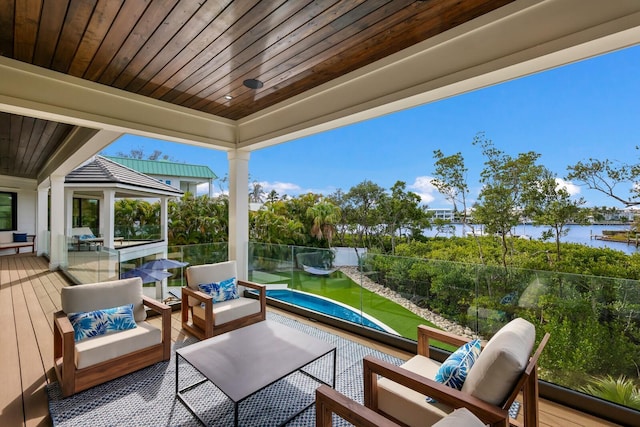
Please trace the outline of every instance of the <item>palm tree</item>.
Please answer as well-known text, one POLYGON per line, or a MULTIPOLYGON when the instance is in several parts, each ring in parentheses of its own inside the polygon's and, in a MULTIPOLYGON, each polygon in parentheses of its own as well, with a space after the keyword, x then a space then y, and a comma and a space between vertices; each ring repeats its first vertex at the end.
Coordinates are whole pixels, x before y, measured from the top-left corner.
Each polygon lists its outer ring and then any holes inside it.
POLYGON ((314 221, 310 232, 312 236, 319 240, 326 239, 328 243, 329 247, 331 247, 331 242, 336 229, 335 225, 341 220, 341 212, 339 207, 328 201, 323 200, 308 208, 306 214, 306 215, 314 221))

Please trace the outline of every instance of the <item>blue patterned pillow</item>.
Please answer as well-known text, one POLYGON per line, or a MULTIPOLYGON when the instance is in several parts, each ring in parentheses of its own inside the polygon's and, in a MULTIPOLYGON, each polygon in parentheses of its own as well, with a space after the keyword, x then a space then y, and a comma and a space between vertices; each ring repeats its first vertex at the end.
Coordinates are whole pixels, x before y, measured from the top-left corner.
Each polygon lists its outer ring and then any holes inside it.
MULTIPOLYGON (((465 344, 459 348, 447 358, 440 367, 435 376, 434 380, 453 388, 461 390, 468 373, 480 354, 481 350, 481 342, 477 339, 465 344)), ((427 397, 427 402, 434 403, 434 399, 427 397)))
POLYGON ((231 278, 219 282, 215 282, 207 284, 199 284, 198 286, 201 291, 213 297, 213 303, 215 303, 239 298, 236 283, 236 277, 231 278))
POLYGON ((122 330, 132 329, 137 327, 133 313, 133 304, 129 304, 123 306, 88 312, 69 313, 68 317, 74 329, 74 338, 76 342, 80 341, 84 339, 122 330))

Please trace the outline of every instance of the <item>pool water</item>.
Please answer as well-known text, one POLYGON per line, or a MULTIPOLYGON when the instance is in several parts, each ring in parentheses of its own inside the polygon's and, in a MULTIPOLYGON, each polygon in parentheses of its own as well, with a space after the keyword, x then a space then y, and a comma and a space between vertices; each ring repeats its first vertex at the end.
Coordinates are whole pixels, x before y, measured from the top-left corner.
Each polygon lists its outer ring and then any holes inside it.
POLYGON ((267 297, 291 304, 354 323, 372 328, 384 332, 390 332, 378 324, 363 316, 355 310, 339 304, 331 300, 319 297, 306 293, 288 290, 266 290, 267 297))

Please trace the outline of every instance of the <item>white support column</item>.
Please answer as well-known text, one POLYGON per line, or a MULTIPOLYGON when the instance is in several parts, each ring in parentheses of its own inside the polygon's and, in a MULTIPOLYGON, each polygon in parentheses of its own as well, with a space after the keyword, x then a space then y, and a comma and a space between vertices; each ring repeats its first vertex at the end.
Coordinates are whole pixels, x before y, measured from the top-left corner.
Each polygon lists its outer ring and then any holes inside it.
POLYGON ((48 232, 48 204, 49 188, 50 184, 48 180, 39 186, 37 191, 36 222, 36 241, 37 255, 39 256, 48 252, 48 248, 47 248, 49 240, 47 236, 48 232))
POLYGON ((239 279, 247 279, 248 273, 248 253, 249 227, 249 212, 248 195, 249 177, 248 164, 250 153, 246 151, 236 150, 228 151, 229 171, 229 234, 228 251, 230 260, 236 260, 239 279))
POLYGON ((160 227, 161 239, 168 243, 168 197, 160 197, 160 227))
POLYGON ((101 212, 102 223, 103 245, 108 248, 114 248, 114 227, 115 223, 114 218, 115 194, 115 190, 111 189, 103 190, 103 196, 101 212))
POLYGON ((73 220, 73 202, 74 190, 67 188, 65 188, 64 195, 64 200, 65 217, 64 215, 65 220, 64 227, 65 235, 67 236, 71 235, 72 228, 74 227, 73 220))
POLYGON ((54 270, 61 266, 66 265, 66 245, 65 222, 65 193, 64 184, 65 176, 52 176, 50 177, 51 187, 51 206, 50 247, 50 261, 49 266, 50 270, 54 270))

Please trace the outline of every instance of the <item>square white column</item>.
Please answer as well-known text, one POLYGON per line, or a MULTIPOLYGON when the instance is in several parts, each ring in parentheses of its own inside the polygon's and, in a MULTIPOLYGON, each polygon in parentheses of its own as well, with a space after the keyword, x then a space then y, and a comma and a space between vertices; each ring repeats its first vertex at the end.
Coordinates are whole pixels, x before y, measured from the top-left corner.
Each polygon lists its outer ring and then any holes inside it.
POLYGON ((249 177, 248 164, 250 153, 246 151, 236 150, 228 151, 229 171, 229 233, 228 252, 230 260, 236 260, 238 272, 238 279, 246 280, 248 276, 248 253, 249 227, 249 205, 248 201, 249 191, 249 177))

